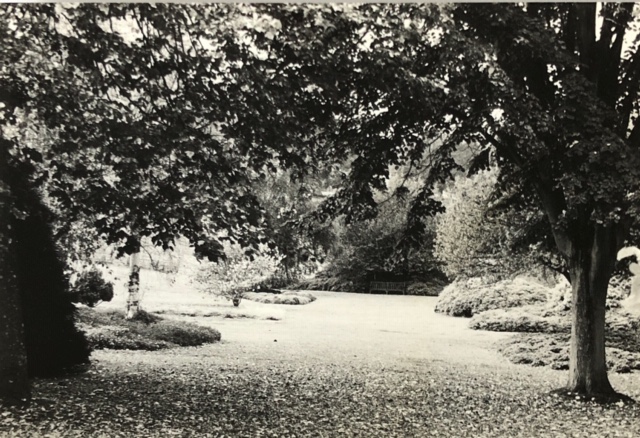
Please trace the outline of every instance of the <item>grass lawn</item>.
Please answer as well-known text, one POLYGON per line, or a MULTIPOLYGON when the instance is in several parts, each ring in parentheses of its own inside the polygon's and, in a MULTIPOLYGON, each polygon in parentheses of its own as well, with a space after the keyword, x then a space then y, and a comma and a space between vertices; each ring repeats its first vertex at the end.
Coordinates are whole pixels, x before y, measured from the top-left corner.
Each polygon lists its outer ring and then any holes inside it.
MULTIPOLYGON (((467 320, 433 313, 436 298, 315 292, 318 301, 302 306, 286 306, 279 321, 251 318, 187 317, 190 321, 220 329, 223 341, 212 345, 145 352, 103 350, 95 352, 90 372, 65 379, 38 379, 34 385, 34 401, 29 408, 6 411, 0 418, 0 436, 130 436, 333 437, 351 436, 372 437, 540 437, 605 437, 610 436, 637 437, 640 430, 640 407, 636 405, 600 405, 557 398, 547 393, 565 383, 567 372, 511 364, 495 350, 495 343, 509 334, 469 330, 467 320)), ((640 400, 640 379, 632 374, 610 376, 616 389, 640 400)), ((144 298, 151 307, 151 293, 144 298)))

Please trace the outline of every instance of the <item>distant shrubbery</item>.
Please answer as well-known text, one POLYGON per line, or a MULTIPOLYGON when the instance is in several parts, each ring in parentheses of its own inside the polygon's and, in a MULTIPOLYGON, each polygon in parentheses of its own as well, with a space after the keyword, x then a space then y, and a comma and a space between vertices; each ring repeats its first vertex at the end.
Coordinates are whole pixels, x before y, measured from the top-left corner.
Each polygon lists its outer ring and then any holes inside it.
POLYGON ((301 305, 308 304, 316 300, 316 297, 309 293, 294 291, 288 291, 281 294, 264 293, 248 292, 243 295, 243 298, 249 300, 262 303, 273 304, 301 305))
POLYGON ((433 296, 438 296, 444 288, 446 283, 442 280, 438 279, 430 282, 416 282, 409 285, 407 289, 407 295, 433 296))
POLYGON ((531 304, 545 302, 548 289, 541 284, 522 278, 517 278, 513 280, 505 280, 492 284, 484 284, 480 279, 458 280, 443 289, 439 296, 440 297, 434 311, 454 316, 470 317, 484 311, 496 309, 503 309, 531 304))
POLYGON ((72 302, 84 304, 90 307, 94 307, 98 304, 104 301, 112 301, 114 294, 113 284, 104 280, 101 272, 96 268, 80 273, 75 283, 70 289, 70 293, 72 302))
POLYGON ((214 329, 184 322, 172 321, 143 311, 133 320, 126 320, 123 311, 99 312, 87 308, 78 310, 78 321, 80 326, 86 333, 89 343, 96 349, 110 348, 111 349, 156 350, 181 346, 195 346, 220 341, 221 337, 220 333, 214 329))
POLYGON ((331 277, 325 276, 319 273, 315 278, 305 279, 300 280, 293 286, 295 289, 306 290, 333 291, 352 292, 365 292, 367 289, 367 284, 362 282, 355 282, 350 280, 346 280, 338 277, 331 277))

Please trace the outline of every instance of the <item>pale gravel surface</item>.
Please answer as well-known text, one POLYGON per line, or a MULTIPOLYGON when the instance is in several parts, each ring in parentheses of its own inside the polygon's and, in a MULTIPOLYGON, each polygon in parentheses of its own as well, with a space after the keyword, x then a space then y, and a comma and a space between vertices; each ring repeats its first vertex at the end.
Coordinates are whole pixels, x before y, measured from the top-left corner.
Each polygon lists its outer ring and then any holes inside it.
MULTIPOLYGON (((473 331, 467 328, 468 320, 449 317, 433 313, 435 298, 347 294, 314 292, 319 300, 305 306, 287 306, 281 321, 250 319, 187 318, 220 329, 224 342, 209 346, 150 352, 102 351, 94 353, 94 365, 89 373, 68 379, 36 381, 34 392, 35 402, 28 410, 5 412, 0 419, 0 436, 209 436, 426 437, 502 437, 572 436, 577 437, 640 436, 640 408, 636 406, 600 406, 587 403, 562 401, 546 393, 566 382, 566 372, 512 365, 496 351, 494 344, 508 334, 473 331)), ((619 390, 640 400, 640 378, 636 375, 612 375, 613 384, 619 390)))

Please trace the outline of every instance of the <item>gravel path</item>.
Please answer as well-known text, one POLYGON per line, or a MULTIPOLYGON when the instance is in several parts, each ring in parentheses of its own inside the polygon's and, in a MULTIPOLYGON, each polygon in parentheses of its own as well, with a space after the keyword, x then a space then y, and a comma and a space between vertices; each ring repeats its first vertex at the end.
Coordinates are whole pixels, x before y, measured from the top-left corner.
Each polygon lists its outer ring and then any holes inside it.
MULTIPOLYGON (((0 418, 0 436, 188 436, 275 437, 298 436, 336 437, 349 436, 376 437, 538 437, 575 437, 640 436, 640 407, 616 405, 605 406, 558 399, 547 392, 564 384, 567 372, 513 365, 496 353, 493 344, 506 334, 472 331, 466 328, 468 321, 433 313, 435 298, 325 293, 315 293, 320 299, 306 306, 287 306, 282 320, 194 318, 197 322, 214 326, 222 332, 222 344, 155 352, 125 352, 103 351, 93 353, 94 365, 88 373, 68 379, 36 381, 34 391, 35 401, 28 409, 3 412, 0 418)), ((640 379, 634 374, 612 376, 614 387, 640 401, 640 379)))

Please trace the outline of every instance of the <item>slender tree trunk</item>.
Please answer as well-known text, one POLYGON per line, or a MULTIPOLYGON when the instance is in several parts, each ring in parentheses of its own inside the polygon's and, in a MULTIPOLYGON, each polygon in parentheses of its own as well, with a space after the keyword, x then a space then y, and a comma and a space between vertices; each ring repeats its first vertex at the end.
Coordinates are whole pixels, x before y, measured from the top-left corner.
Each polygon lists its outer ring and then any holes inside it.
POLYGON ((605 354, 605 309, 608 284, 615 263, 615 243, 607 229, 600 227, 594 232, 591 246, 586 249, 584 244, 579 248, 572 251, 570 266, 572 285, 572 331, 570 351, 570 366, 568 390, 588 395, 603 394, 613 394, 614 391, 608 379, 605 354))
POLYGON ((20 295, 14 272, 10 248, 12 231, 10 227, 10 193, 8 187, 4 182, 0 181, 0 401, 13 403, 28 399, 30 395, 26 349, 20 295))
POLYGON ((131 319, 136 316, 140 309, 140 264, 139 259, 140 253, 139 249, 130 255, 130 270, 128 286, 128 291, 127 306, 126 319, 131 319))

